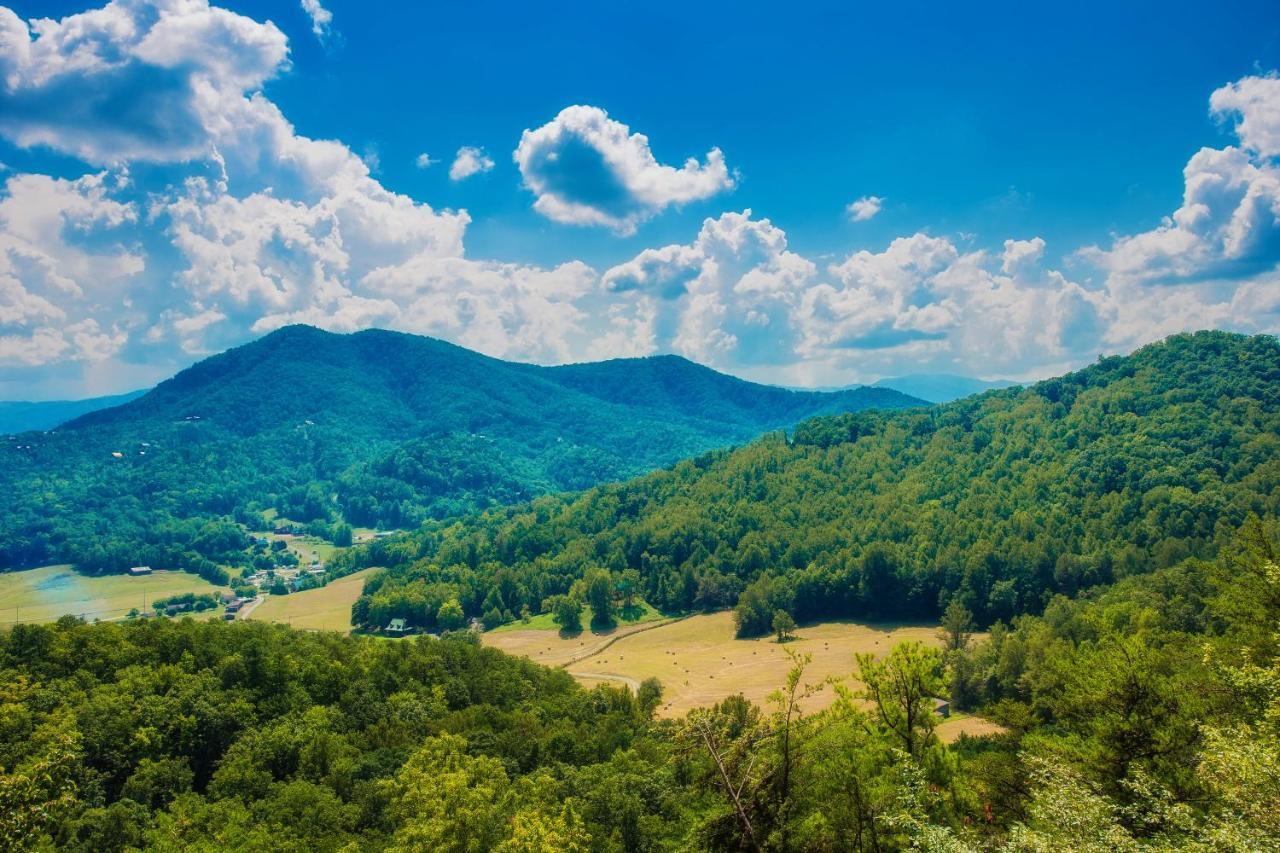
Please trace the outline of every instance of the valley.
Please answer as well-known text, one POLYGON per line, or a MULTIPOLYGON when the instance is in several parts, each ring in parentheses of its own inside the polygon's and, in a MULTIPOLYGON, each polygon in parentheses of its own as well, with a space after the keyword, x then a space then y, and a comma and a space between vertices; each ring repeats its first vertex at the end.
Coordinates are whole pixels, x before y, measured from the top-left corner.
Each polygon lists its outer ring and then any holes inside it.
POLYGON ((324 586, 283 595, 269 595, 244 618, 287 625, 302 630, 333 631, 347 635, 351 630, 351 606, 360 594, 365 578, 378 569, 366 569, 332 581, 324 586))
POLYGON ((222 0, 0 1, 0 853, 1259 853, 1280 850, 1280 5, 1277 0, 1159 3, 443 3, 222 0))
POLYGON ((159 571, 140 577, 125 575, 85 576, 67 565, 54 565, 24 571, 0 573, 0 628, 18 623, 36 623, 52 621, 69 614, 89 621, 124 619, 132 611, 150 614, 153 602, 167 597, 188 593, 203 594, 216 593, 223 589, 189 573, 174 571, 159 571))

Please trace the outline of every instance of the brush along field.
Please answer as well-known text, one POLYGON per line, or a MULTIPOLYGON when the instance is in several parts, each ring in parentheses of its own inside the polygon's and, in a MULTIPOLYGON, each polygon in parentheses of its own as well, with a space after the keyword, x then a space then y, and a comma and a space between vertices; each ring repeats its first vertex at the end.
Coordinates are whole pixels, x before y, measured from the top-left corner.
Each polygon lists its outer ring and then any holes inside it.
MULTIPOLYGON (((611 635, 589 633, 563 639, 556 631, 538 630, 510 631, 484 634, 484 643, 553 666, 561 666, 587 686, 603 682, 629 685, 634 691, 645 678, 657 677, 663 685, 663 703, 657 712, 664 717, 680 717, 693 708, 708 706, 738 692, 757 704, 766 705, 768 694, 782 686, 792 663, 787 651, 809 655, 813 658, 806 670, 805 683, 816 684, 832 679, 855 689, 859 686, 853 676, 856 653, 886 654, 895 644, 909 639, 940 647, 936 626, 839 622, 821 623, 798 628, 795 640, 779 645, 773 638, 735 639, 732 612, 725 611, 663 622, 620 627, 611 635)), ((982 734, 1000 729, 982 718, 960 716, 939 725, 939 737, 955 740, 961 733, 982 734)), ((829 684, 801 705, 807 713, 828 708, 837 695, 829 684)))
POLYGON ((365 577, 379 569, 369 568, 332 581, 325 586, 281 596, 267 595, 263 601, 249 612, 247 618, 257 620, 287 624, 300 629, 335 631, 346 633, 351 631, 351 608, 361 593, 365 577))
POLYGON ((0 626, 13 624, 15 620, 24 623, 53 621, 64 615, 75 615, 90 621, 121 619, 132 609, 151 613, 151 604, 158 599, 188 592, 202 594, 223 590, 194 574, 174 571, 159 571, 143 576, 120 575, 88 576, 75 572, 69 565, 53 565, 39 568, 0 574, 0 626))

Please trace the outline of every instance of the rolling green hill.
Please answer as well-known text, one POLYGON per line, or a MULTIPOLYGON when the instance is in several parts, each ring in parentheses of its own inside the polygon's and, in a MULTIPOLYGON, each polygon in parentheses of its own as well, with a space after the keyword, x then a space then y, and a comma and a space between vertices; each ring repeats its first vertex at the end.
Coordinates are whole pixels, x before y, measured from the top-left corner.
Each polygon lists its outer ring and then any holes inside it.
POLYGON ((789 610, 798 620, 839 617, 897 618, 934 616, 954 597, 985 622, 1039 610, 1053 593, 1070 593, 1195 557, 1209 557, 1251 511, 1267 518, 1280 512, 1280 346, 1274 338, 1214 333, 1185 334, 1024 389, 997 390, 937 407, 817 418, 799 425, 791 438, 773 434, 737 450, 711 453, 627 483, 602 485, 578 496, 552 497, 426 530, 405 544, 380 544, 350 559, 400 568, 370 583, 356 610, 356 620, 404 615, 429 625, 440 602, 456 596, 468 615, 538 612, 583 578, 607 569, 616 580, 634 571, 649 603, 672 612, 737 605, 744 633, 766 632, 775 609, 789 610))
POLYGON ((13 498, 0 506, 0 568, 69 561, 91 571, 117 571, 136 563, 209 569, 209 564, 232 561, 243 546, 242 526, 262 526, 261 511, 271 509, 294 521, 394 527, 626 477, 714 448, 741 442, 820 412, 920 405, 920 400, 879 388, 834 393, 798 392, 744 382, 676 358, 635 359, 553 368, 503 362, 437 340, 377 330, 343 336, 297 325, 198 363, 128 404, 84 415, 50 434, 18 435, 0 445, 0 489, 13 498))

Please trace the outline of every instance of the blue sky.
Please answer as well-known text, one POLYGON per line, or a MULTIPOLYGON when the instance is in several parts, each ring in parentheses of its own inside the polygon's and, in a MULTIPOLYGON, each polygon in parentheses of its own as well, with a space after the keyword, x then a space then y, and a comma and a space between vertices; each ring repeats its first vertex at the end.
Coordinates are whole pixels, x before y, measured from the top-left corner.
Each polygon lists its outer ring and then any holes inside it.
POLYGON ((759 381, 831 385, 920 370, 1021 378, 1047 375, 1188 327, 1217 326, 1254 332, 1280 329, 1280 192, 1275 185, 1280 132, 1280 16, 1273 3, 1083 4, 1051 11, 1012 5, 918 4, 907 10, 845 4, 567 4, 229 3, 174 2, 110 4, 12 3, 0 28, 0 250, 0 397, 40 398, 112 392, 157 380, 195 359, 292 321, 345 330, 377 325, 436 335, 503 357, 548 362, 672 351, 759 381))

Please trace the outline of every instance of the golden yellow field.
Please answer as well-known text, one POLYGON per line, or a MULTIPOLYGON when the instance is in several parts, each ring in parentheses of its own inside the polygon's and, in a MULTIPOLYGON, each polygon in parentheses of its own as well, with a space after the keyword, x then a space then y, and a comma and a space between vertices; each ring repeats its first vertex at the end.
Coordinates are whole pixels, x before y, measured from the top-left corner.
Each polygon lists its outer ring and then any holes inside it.
POLYGON ((291 625, 296 628, 318 630, 328 630, 349 633, 351 629, 350 618, 352 605, 361 593, 365 577, 377 570, 370 568, 335 580, 324 586, 283 596, 267 596, 264 601, 249 612, 247 618, 291 625))
MULTIPOLYGON (((781 686, 792 663, 786 651, 809 654, 813 658, 806 671, 806 683, 819 684, 830 677, 854 687, 855 652, 885 653, 896 643, 911 639, 938 646, 937 628, 930 626, 893 624, 823 623, 799 628, 796 639, 781 646, 773 638, 735 639, 732 613, 728 611, 623 628, 613 635, 584 634, 566 639, 549 630, 510 631, 484 635, 484 643, 549 665, 562 666, 587 686, 604 681, 637 687, 642 680, 655 675, 665 688, 659 715, 674 718, 739 692, 757 704, 765 704, 768 695, 781 686)), ((942 724, 938 730, 941 737, 953 739, 962 732, 979 733, 993 725, 979 718, 963 717, 942 724)), ((828 685, 804 704, 806 713, 829 707, 836 694, 828 685)))
POLYGON ((505 627, 501 630, 488 632, 482 635, 484 644, 512 654, 526 657, 547 666, 566 666, 576 660, 592 657, 622 638, 667 624, 671 620, 662 620, 620 625, 610 631, 596 632, 589 629, 572 638, 561 638, 556 629, 522 628, 505 627))
POLYGON ((86 576, 76 572, 66 565, 55 565, 34 569, 0 574, 0 625, 13 624, 15 620, 22 622, 49 622, 69 613, 90 620, 123 619, 132 608, 149 613, 151 603, 157 599, 188 592, 199 593, 215 592, 222 589, 193 574, 173 571, 159 571, 140 577, 125 575, 86 576))

